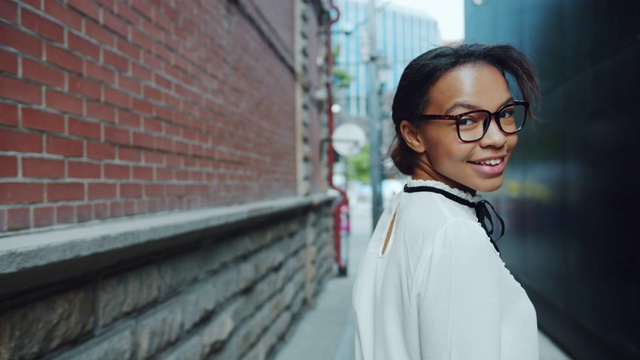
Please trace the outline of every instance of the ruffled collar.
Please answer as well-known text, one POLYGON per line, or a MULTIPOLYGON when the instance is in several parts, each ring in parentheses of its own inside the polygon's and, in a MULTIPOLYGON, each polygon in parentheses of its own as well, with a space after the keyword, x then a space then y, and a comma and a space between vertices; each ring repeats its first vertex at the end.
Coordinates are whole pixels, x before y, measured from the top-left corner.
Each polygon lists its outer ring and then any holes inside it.
POLYGON ((475 196, 460 190, 452 188, 442 182, 431 180, 410 180, 405 187, 405 193, 422 192, 427 192, 438 193, 443 196, 462 205, 474 209, 480 225, 485 231, 496 251, 499 252, 496 241, 503 236, 505 228, 504 222, 491 204, 479 196, 475 196))
POLYGON ((411 187, 430 186, 447 192, 468 201, 473 202, 479 202, 483 198, 478 195, 473 195, 458 189, 453 188, 439 181, 435 180, 428 180, 412 179, 407 182, 406 186, 411 187))

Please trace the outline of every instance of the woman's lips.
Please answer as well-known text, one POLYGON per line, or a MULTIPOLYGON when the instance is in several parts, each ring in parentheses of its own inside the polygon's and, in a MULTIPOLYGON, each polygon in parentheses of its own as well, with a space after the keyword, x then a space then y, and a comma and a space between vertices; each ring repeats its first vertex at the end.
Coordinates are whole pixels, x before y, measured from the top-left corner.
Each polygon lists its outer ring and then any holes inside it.
POLYGON ((504 172, 506 165, 505 158, 495 158, 493 159, 486 159, 478 161, 469 161, 468 163, 475 169, 481 173, 487 176, 494 176, 502 174, 504 172))

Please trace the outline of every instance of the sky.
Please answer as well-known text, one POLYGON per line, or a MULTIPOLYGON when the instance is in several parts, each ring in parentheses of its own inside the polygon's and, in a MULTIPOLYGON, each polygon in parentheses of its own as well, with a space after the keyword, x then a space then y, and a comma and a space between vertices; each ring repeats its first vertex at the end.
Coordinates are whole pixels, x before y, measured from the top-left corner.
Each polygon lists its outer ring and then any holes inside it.
MULTIPOLYGON (((441 32, 441 37, 443 41, 454 41, 464 39, 464 0, 391 0, 392 4, 403 6, 409 8, 423 10, 436 19, 441 32)), ((383 3, 383 1, 378 0, 378 3, 383 3)))

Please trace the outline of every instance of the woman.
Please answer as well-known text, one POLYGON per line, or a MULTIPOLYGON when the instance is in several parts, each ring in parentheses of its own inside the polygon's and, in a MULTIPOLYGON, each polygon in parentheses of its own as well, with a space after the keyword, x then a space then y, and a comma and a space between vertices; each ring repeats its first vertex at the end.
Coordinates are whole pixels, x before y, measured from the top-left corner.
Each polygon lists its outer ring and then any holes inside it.
POLYGON ((489 204, 476 195, 476 191, 494 191, 502 185, 505 170, 529 111, 527 102, 537 98, 538 88, 535 73, 527 58, 510 45, 475 45, 436 48, 421 55, 409 64, 402 75, 393 103, 392 114, 397 137, 390 154, 398 170, 412 177, 392 206, 381 217, 359 268, 353 296, 356 325, 356 359, 372 360, 435 359, 495 359, 520 360, 538 359, 537 321, 535 311, 524 290, 504 266, 494 242, 502 233, 502 221, 489 204), (505 77, 507 73, 514 78, 518 89, 512 95, 505 77))

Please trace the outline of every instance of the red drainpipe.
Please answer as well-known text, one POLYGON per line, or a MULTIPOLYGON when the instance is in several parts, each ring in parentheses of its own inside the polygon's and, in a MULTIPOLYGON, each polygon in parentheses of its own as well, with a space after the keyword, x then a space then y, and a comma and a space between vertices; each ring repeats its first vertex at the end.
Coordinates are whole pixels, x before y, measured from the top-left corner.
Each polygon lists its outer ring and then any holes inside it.
MULTIPOLYGON (((341 253, 341 221, 349 221, 348 217, 344 220, 341 219, 341 210, 344 206, 348 210, 348 198, 346 192, 342 189, 336 187, 333 182, 334 152, 332 143, 329 139, 328 154, 328 159, 329 171, 328 178, 329 186, 337 191, 341 194, 341 199, 339 203, 334 206, 334 238, 335 260, 338 270, 338 274, 343 276, 347 274, 347 265, 342 262, 341 253)), ((333 0, 330 0, 330 7, 337 15, 330 19, 327 26, 326 44, 327 52, 327 79, 326 84, 327 92, 328 134, 330 140, 334 129, 334 118, 332 110, 333 100, 332 94, 333 66, 331 26, 339 20, 340 14, 338 7, 335 5, 333 0)))

